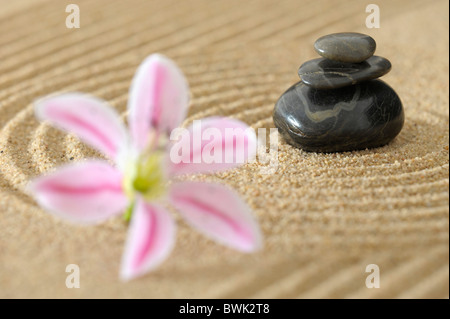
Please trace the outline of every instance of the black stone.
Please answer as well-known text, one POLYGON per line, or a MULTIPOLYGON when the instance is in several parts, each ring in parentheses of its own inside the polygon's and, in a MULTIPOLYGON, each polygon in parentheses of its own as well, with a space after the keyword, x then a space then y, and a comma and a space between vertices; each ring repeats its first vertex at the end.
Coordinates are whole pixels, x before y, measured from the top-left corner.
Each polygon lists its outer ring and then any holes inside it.
POLYGON ((382 146, 388 143, 397 136, 403 127, 404 119, 404 113, 401 101, 395 91, 381 80, 371 80, 352 86, 330 90, 317 90, 306 85, 301 81, 295 84, 284 93, 276 103, 273 114, 274 123, 287 142, 306 151, 321 152, 333 152, 357 150, 382 146))
POLYGON ((374 54, 376 47, 376 43, 374 39, 367 35, 359 33, 336 33, 321 37, 315 42, 314 47, 318 54, 324 57, 335 61, 357 63, 361 62, 369 58, 374 54))
POLYGON ((382 76, 389 72, 391 68, 391 63, 385 58, 377 56, 373 56, 363 62, 359 63, 349 63, 333 61, 325 58, 320 58, 308 61, 301 65, 298 71, 298 74, 303 82, 308 85, 317 89, 333 89, 355 84, 360 82, 377 78, 382 76))

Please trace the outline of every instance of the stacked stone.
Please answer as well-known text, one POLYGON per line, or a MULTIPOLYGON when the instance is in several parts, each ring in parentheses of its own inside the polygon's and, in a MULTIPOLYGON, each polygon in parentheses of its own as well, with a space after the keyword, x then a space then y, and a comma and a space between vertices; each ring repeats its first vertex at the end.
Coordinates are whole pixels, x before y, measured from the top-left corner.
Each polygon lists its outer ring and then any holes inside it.
POLYGON ((314 45, 317 52, 323 57, 305 62, 298 71, 301 80, 286 91, 276 103, 273 115, 274 122, 287 142, 306 151, 327 152, 349 151, 383 146, 395 138, 402 129, 404 121, 404 113, 402 104, 396 92, 384 82, 376 79, 391 71, 391 63, 385 58, 373 55, 376 48, 375 40, 367 35, 356 33, 336 33, 319 38, 314 45))

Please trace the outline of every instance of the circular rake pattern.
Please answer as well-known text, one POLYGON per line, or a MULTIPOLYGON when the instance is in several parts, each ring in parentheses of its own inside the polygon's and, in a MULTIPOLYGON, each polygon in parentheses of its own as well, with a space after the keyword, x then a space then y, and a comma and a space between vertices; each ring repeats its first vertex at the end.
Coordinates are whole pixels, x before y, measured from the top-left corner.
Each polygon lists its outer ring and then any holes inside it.
MULTIPOLYGON (((448 112, 448 94, 439 93, 433 102, 428 102, 429 94, 418 87, 409 89, 419 75, 432 73, 436 77, 427 84, 429 91, 441 92, 447 77, 440 70, 441 64, 421 64, 409 56, 409 63, 417 67, 406 77, 395 77, 396 65, 386 81, 400 92, 406 114, 405 126, 399 136, 390 144, 380 148, 353 152, 326 154, 308 153, 286 144, 280 135, 277 143, 278 153, 273 159, 277 169, 271 174, 265 174, 265 163, 250 163, 238 169, 209 176, 191 177, 225 183, 237 190, 249 204, 260 223, 266 238, 266 247, 253 261, 221 249, 181 224, 175 260, 184 264, 177 267, 175 261, 159 274, 181 278, 206 265, 214 267, 225 262, 237 272, 230 274, 232 284, 222 284, 208 290, 209 296, 275 296, 290 297, 316 295, 334 296, 353 295, 359 291, 344 275, 355 270, 355 260, 346 258, 345 253, 353 256, 372 253, 400 272, 408 262, 416 277, 428 266, 435 270, 440 280, 443 251, 436 249, 439 261, 422 264, 410 255, 397 263, 391 258, 406 252, 427 252, 429 247, 447 245, 448 256, 448 112), (322 262, 336 261, 335 266, 318 268, 306 259, 313 255, 330 256, 322 262), (323 285, 334 272, 343 270, 342 276, 336 280, 335 290, 326 290, 323 285), (205 254, 196 261, 186 261, 200 249, 205 254), (253 275, 243 268, 260 264, 261 268, 253 275), (338 256, 333 251, 346 252, 338 256), (340 295, 337 284, 343 287, 340 295), (271 272, 278 268, 277 276, 271 272)), ((311 6, 308 30, 295 29, 306 25, 297 14, 293 14, 287 0, 276 5, 267 0, 255 8, 251 3, 225 1, 213 3, 196 0, 189 5, 184 3, 137 2, 135 7, 115 2, 102 12, 100 2, 81 1, 86 11, 90 12, 78 34, 61 28, 34 36, 14 39, 0 32, 0 43, 10 43, 8 50, 1 52, 0 81, 0 186, 12 198, 25 203, 25 216, 52 226, 57 221, 38 208, 23 190, 30 179, 64 164, 100 155, 73 137, 35 120, 32 103, 35 99, 55 92, 76 91, 90 93, 106 100, 125 117, 129 83, 138 64, 148 53, 160 51, 175 59, 190 81, 192 95, 190 111, 184 125, 207 116, 228 116, 242 120, 255 128, 273 128, 272 111, 277 98, 298 79, 296 73, 299 63, 314 55, 310 38, 319 34, 323 24, 314 21, 325 1, 306 2, 299 6, 311 6), (153 9, 161 14, 170 9, 170 16, 180 24, 164 24, 159 28, 153 28, 167 19, 167 15, 147 20, 142 18, 153 9), (275 10, 272 19, 264 18, 263 7, 275 10), (297 44, 303 41, 311 47, 309 51, 297 44), (237 5, 243 10, 237 15, 237 5)), ((121 219, 97 227, 100 235, 117 244, 104 256, 114 264, 113 270, 106 271, 106 277, 116 275, 125 228, 121 219)), ((343 12, 329 9, 322 14, 334 21, 336 27, 349 28, 359 24, 343 12)), ((50 31, 57 23, 56 9, 52 9, 48 21, 41 26, 50 31)), ((86 254, 103 254, 98 246, 81 255, 96 261, 102 260, 86 254)), ((432 24, 434 15, 423 11, 421 16, 432 24)), ((96 240, 96 231, 80 231, 89 238, 96 240)), ((389 35, 380 34, 379 43, 390 41, 389 35)), ((48 249, 47 256, 55 256, 59 250, 48 249)), ((21 34, 30 34, 32 27, 27 25, 21 34)), ((52 239, 64 247, 62 236, 52 239)), ((78 236, 66 239, 75 246, 78 236)), ((77 247, 90 247, 84 240, 77 247)), ((392 288, 392 296, 402 293, 392 288)), ((427 52, 417 51, 418 59, 427 52)), ((388 13, 395 15, 397 5, 388 13)), ((119 295, 120 288, 110 289, 119 295)), ((441 46, 435 51, 449 50, 441 46)), ((404 73, 406 63, 399 66, 404 73)), ((137 288, 131 294, 143 291, 137 288)))

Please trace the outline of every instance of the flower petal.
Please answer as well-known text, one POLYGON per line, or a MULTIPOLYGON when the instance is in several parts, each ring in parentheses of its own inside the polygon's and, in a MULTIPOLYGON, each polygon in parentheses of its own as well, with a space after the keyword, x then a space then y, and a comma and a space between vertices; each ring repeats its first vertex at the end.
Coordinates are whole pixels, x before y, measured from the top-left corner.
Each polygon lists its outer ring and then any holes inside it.
POLYGON ((251 252, 260 248, 262 244, 262 237, 258 225, 252 217, 249 208, 235 192, 222 185, 218 184, 198 182, 183 182, 173 185, 170 194, 170 201, 180 212, 183 217, 191 224, 199 230, 210 237, 228 246, 244 252, 251 252))
POLYGON ((54 172, 48 175, 40 177, 31 182, 28 189, 39 204, 50 212, 64 219, 80 223, 97 223, 123 211, 126 207, 127 203, 127 199, 122 190, 122 177, 120 172, 106 162, 94 160, 65 166, 59 168, 54 172))
POLYGON ((53 125, 61 129, 75 134, 86 143, 114 159, 118 156, 119 151, 122 145, 126 144, 127 134, 126 130, 117 113, 103 101, 93 97, 79 93, 70 93, 44 99, 35 103, 35 112, 38 119, 48 121, 53 125))
POLYGON ((173 61, 162 55, 158 54, 152 54, 144 60, 137 70, 132 82, 130 89, 128 106, 129 116, 128 120, 132 136, 137 148, 141 150, 147 146, 152 131, 156 131, 157 134, 169 132, 180 125, 184 119, 187 111, 189 100, 189 90, 187 82, 182 72, 173 61))
POLYGON ((254 130, 246 124, 238 120, 225 117, 209 117, 194 122, 188 129, 183 131, 176 142, 170 145, 168 164, 168 173, 172 175, 199 173, 206 173, 229 169, 243 164, 254 157, 256 153, 257 139, 254 130))
POLYGON ((123 255, 120 275, 122 280, 129 280, 141 275, 157 267, 160 263, 164 261, 172 249, 175 241, 175 225, 172 218, 166 210, 156 205, 145 203, 142 199, 138 199, 135 205, 123 255))

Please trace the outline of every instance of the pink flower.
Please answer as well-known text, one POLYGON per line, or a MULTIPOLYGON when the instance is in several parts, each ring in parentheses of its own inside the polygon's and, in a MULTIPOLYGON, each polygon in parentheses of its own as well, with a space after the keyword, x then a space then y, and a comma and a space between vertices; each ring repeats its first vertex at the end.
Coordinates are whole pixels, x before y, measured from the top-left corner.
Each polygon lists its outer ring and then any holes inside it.
MULTIPOLYGON (((260 248, 262 241, 261 233, 248 208, 235 192, 220 184, 200 182, 177 181, 176 176, 187 173, 204 173, 232 168, 240 165, 236 161, 221 163, 192 163, 192 159, 199 159, 208 141, 202 141, 198 148, 192 147, 188 156, 191 161, 176 163, 170 160, 170 149, 173 145, 168 138, 170 132, 181 124, 185 117, 188 108, 189 90, 185 77, 174 62, 163 56, 155 54, 148 57, 140 66, 135 75, 129 92, 128 113, 129 133, 114 110, 98 99, 78 93, 66 94, 45 99, 35 104, 36 116, 59 128, 76 134, 81 140, 105 154, 115 162, 114 167, 105 161, 94 159, 61 167, 49 175, 37 178, 30 185, 30 191, 41 206, 59 217, 78 223, 98 223, 125 211, 131 219, 119 276, 126 281, 157 267, 168 255, 173 247, 175 236, 175 223, 165 207, 170 204, 177 209, 188 223, 218 242, 243 252, 252 252, 260 248)), ((236 120, 220 117, 210 117, 202 120, 202 130, 213 127, 223 133, 231 127, 241 135, 232 137, 222 134, 223 139, 219 141, 220 146, 247 158, 256 148, 256 137, 246 124, 236 120), (235 138, 243 138, 243 147, 237 148, 235 138)), ((188 130, 192 134, 196 129, 193 124, 188 130)), ((181 143, 191 143, 189 138, 181 143)))

